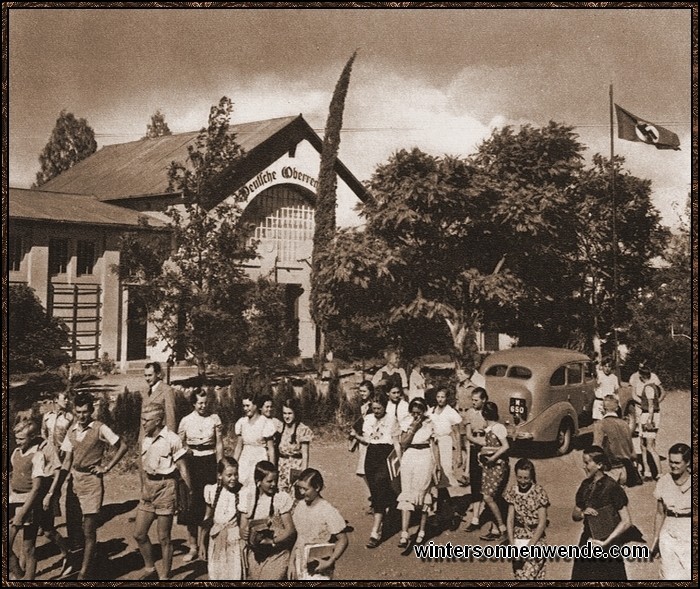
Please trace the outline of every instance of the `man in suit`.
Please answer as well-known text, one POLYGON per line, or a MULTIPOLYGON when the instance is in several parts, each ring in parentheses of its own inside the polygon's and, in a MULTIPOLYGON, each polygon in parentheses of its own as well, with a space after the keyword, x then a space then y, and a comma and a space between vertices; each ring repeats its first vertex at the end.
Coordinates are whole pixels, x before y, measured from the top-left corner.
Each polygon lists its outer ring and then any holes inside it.
MULTIPOLYGON (((175 393, 171 387, 163 381, 162 366, 157 362, 151 362, 145 365, 144 372, 144 376, 149 388, 142 395, 142 416, 146 406, 150 404, 159 404, 164 406, 164 423, 170 431, 177 432, 177 427, 175 409, 175 393)), ((142 439, 144 434, 143 426, 139 437, 142 439)))

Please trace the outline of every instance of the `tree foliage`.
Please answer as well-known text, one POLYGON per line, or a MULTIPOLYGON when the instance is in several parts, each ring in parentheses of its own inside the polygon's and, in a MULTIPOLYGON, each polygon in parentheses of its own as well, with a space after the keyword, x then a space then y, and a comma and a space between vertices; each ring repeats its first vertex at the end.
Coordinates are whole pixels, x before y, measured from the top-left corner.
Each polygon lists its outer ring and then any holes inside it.
POLYGON ((172 133, 165 119, 165 115, 158 110, 151 116, 151 122, 147 126, 147 131, 144 138, 151 139, 163 136, 172 135, 172 133))
MULTIPOLYGON (((359 207, 367 223, 363 229, 342 231, 320 259, 322 279, 330 285, 330 292, 320 300, 339 339, 347 338, 348 328, 363 326, 369 332, 388 334, 403 321, 402 332, 392 334, 394 345, 414 339, 409 326, 420 320, 440 320, 439 336, 450 343, 457 362, 469 368, 477 361, 476 330, 495 330, 512 334, 523 343, 588 348, 594 333, 591 300, 591 276, 596 276, 595 295, 605 302, 611 299, 611 281, 598 279, 610 273, 610 203, 606 194, 605 160, 597 155, 590 171, 583 168, 583 149, 573 128, 552 122, 540 129, 527 125, 516 131, 509 126, 493 132, 471 158, 433 157, 417 149, 397 151, 387 162, 377 167, 367 186, 373 198, 359 207)), ((620 245, 620 289, 625 301, 633 297, 663 239, 658 214, 649 201, 649 184, 620 170, 618 174, 618 199, 622 206, 618 234, 620 245)), ((596 316, 611 325, 608 307, 602 304, 596 316)))
POLYGON ((9 318, 8 335, 9 369, 11 374, 35 371, 58 366, 69 361, 69 356, 61 349, 69 346, 69 336, 67 328, 60 319, 48 315, 32 288, 25 285, 9 285, 9 318))
POLYGON ((627 304, 627 310, 630 316, 629 327, 625 338, 630 350, 626 365, 634 369, 642 359, 651 365, 666 387, 691 388, 692 368, 696 363, 692 356, 692 288, 691 284, 692 268, 690 232, 688 222, 690 218, 690 196, 687 202, 686 219, 670 238, 663 257, 663 265, 648 272, 646 282, 638 289, 638 296, 627 304))
POLYGON ((329 109, 322 148, 315 213, 314 241, 312 255, 311 296, 311 315, 324 333, 327 327, 327 318, 324 312, 325 307, 321 300, 328 295, 320 265, 320 253, 326 250, 334 235, 336 228, 336 200, 337 178, 335 169, 339 149, 345 101, 347 95, 352 67, 356 56, 356 51, 347 62, 335 87, 329 109))
POLYGON ((183 194, 184 204, 169 210, 173 247, 158 238, 130 235, 123 242, 122 278, 142 284, 145 289, 140 298, 147 304, 149 317, 157 329, 156 341, 164 341, 167 347, 195 360, 202 375, 210 364, 228 365, 247 361, 267 367, 290 349, 290 329, 286 324, 284 288, 264 280, 253 282, 247 276, 242 264, 257 257, 255 241, 249 239, 252 229, 241 222, 241 207, 238 201, 222 200, 231 194, 230 179, 244 153, 230 129, 230 117, 233 107, 230 99, 223 97, 219 103, 211 108, 208 127, 202 129, 193 145, 189 146, 186 162, 172 162, 168 171, 169 190, 183 194), (265 315, 258 318, 258 309, 265 315))
POLYGON ((94 131, 84 118, 77 119, 73 114, 63 110, 60 114, 55 126, 47 143, 39 157, 41 169, 36 175, 35 187, 39 187, 94 153, 97 148, 94 131))

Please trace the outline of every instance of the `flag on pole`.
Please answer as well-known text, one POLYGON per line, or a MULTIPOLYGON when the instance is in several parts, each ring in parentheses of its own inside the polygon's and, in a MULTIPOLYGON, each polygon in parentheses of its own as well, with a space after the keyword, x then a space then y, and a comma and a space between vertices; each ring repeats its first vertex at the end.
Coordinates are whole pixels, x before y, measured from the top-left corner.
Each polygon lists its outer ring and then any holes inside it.
POLYGON ((631 141, 642 142, 653 145, 658 149, 665 149, 680 150, 680 143, 678 135, 660 126, 644 120, 636 116, 615 104, 618 126, 618 138, 631 141))

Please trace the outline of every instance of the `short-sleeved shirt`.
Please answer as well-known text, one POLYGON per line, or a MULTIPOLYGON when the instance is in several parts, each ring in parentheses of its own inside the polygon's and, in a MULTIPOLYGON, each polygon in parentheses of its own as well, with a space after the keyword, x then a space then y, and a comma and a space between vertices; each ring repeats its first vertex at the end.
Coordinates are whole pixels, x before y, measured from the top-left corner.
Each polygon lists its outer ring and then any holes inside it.
POLYGON ((194 411, 181 419, 178 429, 178 433, 190 448, 194 456, 202 456, 209 455, 215 452, 215 448, 204 450, 192 448, 194 446, 215 446, 216 442, 216 432, 221 433, 222 423, 220 417, 216 414, 212 414, 204 416, 194 411))
MULTIPOLYGON (((46 457, 40 448, 40 444, 33 444, 26 452, 22 452, 21 448, 16 448, 11 457, 11 462, 13 469, 18 468, 18 464, 27 460, 31 457, 31 471, 30 475, 31 479, 43 477, 45 469, 46 457)), ((9 503, 24 503, 30 495, 31 490, 26 492, 21 492, 21 490, 13 490, 11 483, 10 488, 9 503)), ((13 473, 13 476, 18 476, 23 473, 13 473)))
POLYGON ((347 524, 340 512, 324 498, 318 497, 310 506, 304 501, 299 502, 293 512, 293 520, 297 533, 297 547, 309 544, 327 543, 333 535, 339 534, 345 530, 347 524))
POLYGON ((411 373, 409 379, 409 401, 416 397, 420 397, 423 398, 425 393, 425 385, 426 387, 425 379, 422 373, 418 369, 414 369, 411 373))
POLYGON ((486 426, 484 429, 488 441, 489 437, 492 441, 495 437, 502 445, 507 439, 507 430, 504 424, 496 422, 490 426, 486 426))
POLYGON ((237 521, 242 506, 239 498, 239 494, 231 492, 225 487, 221 488, 218 499, 216 497, 218 486, 214 484, 204 486, 203 493, 206 504, 214 507, 213 522, 219 526, 224 526, 230 522, 237 521))
POLYGON ((396 418, 399 423, 401 423, 405 417, 409 415, 409 405, 404 399, 400 399, 398 403, 394 403, 391 399, 387 404, 386 410, 388 414, 392 414, 396 418))
POLYGON ((628 498, 623 488, 615 481, 607 475, 603 475, 600 479, 596 481, 590 478, 586 478, 581 484, 576 494, 575 503, 579 509, 584 510, 588 507, 598 509, 610 504, 618 511, 628 504, 628 498))
POLYGON ((301 453, 301 448, 302 444, 309 444, 313 439, 313 433, 309 427, 302 423, 298 423, 296 427, 292 426, 285 428, 283 423, 279 431, 281 435, 279 445, 279 453, 291 456, 301 453), (296 433, 296 442, 292 443, 292 436, 296 433))
POLYGON ((641 400, 643 390, 646 385, 653 384, 661 387, 661 382, 657 375, 652 372, 648 380, 642 381, 638 371, 630 375, 629 384, 632 388, 632 394, 634 399, 638 402, 641 400))
POLYGON ((684 484, 679 486, 674 481, 670 473, 665 473, 658 481, 654 493, 655 498, 662 501, 666 509, 678 514, 688 514, 692 513, 692 495, 691 487, 692 477, 688 477, 684 484))
POLYGON ((399 423, 392 414, 386 413, 379 421, 374 414, 370 413, 364 418, 363 427, 363 437, 367 440, 369 444, 393 444, 400 434, 399 423))
MULTIPOLYGON (((423 421, 420 428, 415 433, 411 441, 411 445, 415 445, 428 443, 434 436, 435 429, 431 415, 425 420, 423 421)), ((406 432, 410 429, 413 422, 413 417, 409 415, 400 424, 402 432, 406 432)))
POLYGON ((481 411, 476 409, 472 407, 467 410, 464 420, 465 425, 471 425, 472 435, 483 434, 486 427, 486 421, 483 417, 481 411))
POLYGON ((60 449, 62 443, 66 436, 67 432, 74 420, 73 414, 62 411, 58 412, 54 411, 49 411, 44 416, 42 423, 42 436, 54 446, 56 450, 60 449))
POLYGON ((167 426, 163 426, 160 432, 154 437, 145 436, 142 441, 142 449, 141 456, 143 469, 147 474, 156 475, 167 475, 173 473, 177 467, 175 462, 184 455, 186 451, 179 436, 167 428, 167 426))
POLYGON ((256 419, 252 421, 246 416, 239 419, 235 425, 235 435, 242 436, 244 445, 259 446, 266 446, 266 440, 273 438, 276 432, 275 426, 272 420, 262 415, 258 415, 256 419))
POLYGON ((256 507, 255 503, 256 487, 248 486, 242 492, 241 501, 239 507, 240 512, 248 514, 250 520, 263 519, 270 515, 270 502, 273 501, 273 515, 282 515, 292 511, 294 504, 294 499, 287 493, 283 491, 276 492, 273 499, 264 493, 259 494, 256 507), (255 506, 255 513, 252 512, 255 506))
POLYGON ((429 413, 434 426, 435 435, 438 436, 450 435, 453 427, 462 423, 462 417, 454 408, 449 405, 447 405, 442 408, 434 407, 429 410, 429 413))
POLYGON ((507 489, 503 496, 505 501, 513 505, 515 514, 515 527, 524 528, 532 532, 536 529, 539 523, 539 517, 538 512, 541 507, 548 507, 550 504, 547 494, 543 487, 535 482, 525 493, 521 492, 517 484, 513 485, 507 489))
POLYGON ((381 381, 388 377, 392 377, 397 374, 398 374, 401 379, 401 385, 402 389, 408 388, 408 379, 405 370, 402 368, 396 368, 392 369, 385 365, 378 370, 373 376, 372 383, 375 387, 379 385, 381 381))
MULTIPOLYGON (((100 423, 99 430, 99 439, 104 442, 112 446, 116 445, 119 440, 119 436, 115 433, 104 423, 100 423)), ((91 421, 85 429, 78 423, 72 426, 69 431, 75 431, 76 440, 80 441, 85 438, 89 429, 93 428, 97 422, 91 421)), ((61 445, 61 451, 66 452, 71 452, 74 450, 70 438, 67 434, 61 445)))

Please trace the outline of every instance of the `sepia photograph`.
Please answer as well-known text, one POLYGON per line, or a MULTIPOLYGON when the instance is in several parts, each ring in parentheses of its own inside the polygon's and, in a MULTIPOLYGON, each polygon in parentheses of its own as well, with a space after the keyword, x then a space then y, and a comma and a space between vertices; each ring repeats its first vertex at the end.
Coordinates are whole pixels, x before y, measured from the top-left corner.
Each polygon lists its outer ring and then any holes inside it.
POLYGON ((646 3, 525 4, 449 3, 179 3, 44 3, 3 2, 3 509, 3 584, 133 582, 483 582, 660 582, 668 586, 698 582, 697 411, 697 5, 680 1, 658 9, 646 3))

